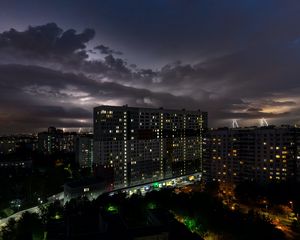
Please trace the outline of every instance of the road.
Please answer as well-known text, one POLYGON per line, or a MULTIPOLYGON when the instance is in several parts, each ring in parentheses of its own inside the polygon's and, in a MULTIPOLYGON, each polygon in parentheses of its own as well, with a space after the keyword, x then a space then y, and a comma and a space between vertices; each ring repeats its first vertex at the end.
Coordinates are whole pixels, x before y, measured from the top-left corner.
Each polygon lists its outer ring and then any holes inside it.
MULTIPOLYGON (((23 213, 27 211, 27 212, 34 213, 39 213, 39 206, 35 206, 30 208, 17 212, 10 216, 9 217, 0 219, 0 233, 4 226, 6 226, 10 219, 12 219, 19 220, 23 213)), ((63 200, 63 192, 61 192, 56 194, 55 194, 49 197, 48 199, 48 203, 50 203, 59 200, 63 200)))

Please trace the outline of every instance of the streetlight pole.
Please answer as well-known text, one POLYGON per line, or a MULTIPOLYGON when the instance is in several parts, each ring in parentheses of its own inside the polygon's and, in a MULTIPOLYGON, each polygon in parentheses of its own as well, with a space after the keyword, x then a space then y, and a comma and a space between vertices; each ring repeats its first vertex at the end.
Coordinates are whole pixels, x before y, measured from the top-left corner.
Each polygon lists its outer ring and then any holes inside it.
POLYGON ((289 201, 290 206, 293 212, 293 202, 291 201, 289 201))

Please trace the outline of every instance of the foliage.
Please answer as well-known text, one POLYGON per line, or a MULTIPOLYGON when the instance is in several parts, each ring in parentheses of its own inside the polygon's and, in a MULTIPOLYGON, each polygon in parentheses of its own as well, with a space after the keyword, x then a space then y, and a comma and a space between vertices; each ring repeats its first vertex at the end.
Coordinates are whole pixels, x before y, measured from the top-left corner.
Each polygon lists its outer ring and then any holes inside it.
MULTIPOLYGON (((206 192, 176 193, 171 189, 161 189, 163 190, 149 192, 144 197, 140 195, 132 195, 129 199, 125 194, 121 193, 110 196, 106 194, 101 195, 97 200, 90 201, 86 198, 73 199, 64 206, 57 202, 41 207, 41 216, 31 215, 24 215, 19 222, 10 222, 4 230, 5 236, 4 240, 16 239, 17 236, 29 237, 34 235, 42 236, 43 229, 49 233, 55 239, 52 234, 65 233, 67 228, 70 233, 77 234, 88 232, 95 232, 99 227, 99 215, 102 211, 104 219, 109 218, 113 215, 116 220, 120 215, 130 224, 137 226, 148 225, 147 213, 152 212, 166 212, 173 213, 175 218, 180 220, 191 232, 196 233, 202 237, 210 235, 217 236, 223 236, 222 239, 284 239, 283 234, 273 226, 269 219, 264 218, 252 211, 245 214, 223 205, 222 201, 210 191, 206 192)), ((113 227, 118 230, 118 224, 113 227)))
POLYGON ((44 227, 42 223, 41 219, 38 214, 33 213, 25 212, 18 221, 11 219, 2 231, 2 239, 5 240, 42 240, 44 237, 44 227))

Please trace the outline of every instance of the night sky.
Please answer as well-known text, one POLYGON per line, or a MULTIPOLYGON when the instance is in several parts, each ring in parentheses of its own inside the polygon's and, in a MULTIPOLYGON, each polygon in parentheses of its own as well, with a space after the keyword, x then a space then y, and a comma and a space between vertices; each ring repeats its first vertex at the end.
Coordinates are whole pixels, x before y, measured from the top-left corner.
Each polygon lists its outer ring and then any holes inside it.
POLYGON ((92 108, 100 104, 171 108, 209 111, 209 126, 231 126, 231 119, 238 119, 240 126, 258 125, 260 118, 265 117, 270 124, 300 124, 300 1, 296 0, 238 0, 234 1, 196 0, 56 0, 48 1, 38 0, 0 0, 0 134, 36 131, 49 126, 66 127, 92 127, 92 108))

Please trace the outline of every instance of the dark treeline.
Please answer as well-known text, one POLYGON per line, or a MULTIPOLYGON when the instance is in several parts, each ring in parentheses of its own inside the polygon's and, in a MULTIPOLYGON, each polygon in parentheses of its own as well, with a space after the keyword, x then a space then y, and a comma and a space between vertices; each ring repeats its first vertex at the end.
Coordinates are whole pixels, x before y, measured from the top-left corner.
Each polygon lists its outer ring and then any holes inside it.
MULTIPOLYGON (((285 239, 283 233, 279 230, 275 228, 269 220, 251 211, 246 214, 231 209, 223 204, 221 200, 214 196, 208 191, 202 192, 180 193, 176 193, 171 189, 164 189, 160 191, 153 191, 149 193, 144 197, 140 195, 134 195, 129 198, 122 193, 111 196, 105 194, 93 201, 89 201, 85 198, 72 200, 63 207, 58 203, 53 203, 48 206, 43 208, 39 217, 35 215, 30 219, 23 216, 19 222, 12 222, 3 230, 3 240, 11 240, 26 239, 19 236, 35 236, 38 240, 37 236, 41 236, 46 234, 48 239, 93 239, 100 236, 101 229, 105 228, 108 235, 105 239, 114 239, 108 236, 117 236, 122 233, 123 239, 127 239, 124 230, 124 221, 126 226, 136 226, 140 227, 149 225, 149 213, 154 213, 161 219, 168 219, 166 222, 174 227, 174 222, 180 221, 184 227, 195 234, 180 239, 199 239, 207 237, 211 235, 216 235, 221 239, 241 239, 245 240, 250 239, 285 239), (29 227, 23 229, 24 224, 29 227), (30 224, 25 222, 31 220, 30 224)), ((180 236, 172 230, 169 236, 180 236)), ((179 239, 175 237, 168 239, 179 239)), ((181 227, 175 227, 177 230, 181 227)))
POLYGON ((300 184, 295 182, 270 183, 266 184, 258 184, 251 182, 245 182, 238 185, 235 189, 235 195, 241 203, 252 204, 260 203, 263 199, 271 205, 277 205, 281 204, 284 205, 288 205, 292 207, 294 212, 300 214, 300 184))

